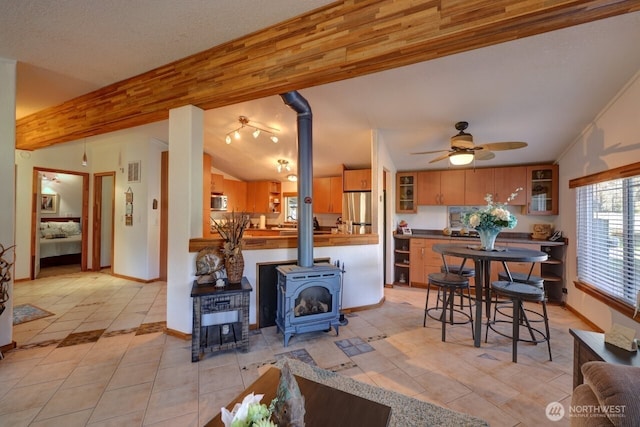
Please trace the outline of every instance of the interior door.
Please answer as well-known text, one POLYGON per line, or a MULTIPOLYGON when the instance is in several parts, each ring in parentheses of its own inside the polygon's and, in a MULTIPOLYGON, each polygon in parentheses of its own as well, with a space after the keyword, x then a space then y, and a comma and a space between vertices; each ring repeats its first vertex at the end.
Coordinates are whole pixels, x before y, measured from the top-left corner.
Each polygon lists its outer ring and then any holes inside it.
POLYGON ((99 271, 103 268, 113 268, 112 262, 113 258, 113 242, 115 186, 115 172, 108 172, 94 175, 93 225, 92 256, 92 270, 99 271))

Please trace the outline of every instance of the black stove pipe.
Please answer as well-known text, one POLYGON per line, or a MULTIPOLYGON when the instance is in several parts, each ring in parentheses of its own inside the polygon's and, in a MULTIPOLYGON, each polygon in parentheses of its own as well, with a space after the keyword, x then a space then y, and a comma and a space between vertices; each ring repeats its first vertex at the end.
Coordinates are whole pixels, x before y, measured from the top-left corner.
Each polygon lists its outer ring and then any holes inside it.
POLYGON ((313 184, 312 145, 312 114, 311 109, 306 99, 296 91, 291 91, 280 95, 286 105, 297 112, 298 156, 298 179, 297 183, 298 197, 298 266, 303 267, 313 267, 313 214, 312 203, 313 199, 312 188, 313 184))

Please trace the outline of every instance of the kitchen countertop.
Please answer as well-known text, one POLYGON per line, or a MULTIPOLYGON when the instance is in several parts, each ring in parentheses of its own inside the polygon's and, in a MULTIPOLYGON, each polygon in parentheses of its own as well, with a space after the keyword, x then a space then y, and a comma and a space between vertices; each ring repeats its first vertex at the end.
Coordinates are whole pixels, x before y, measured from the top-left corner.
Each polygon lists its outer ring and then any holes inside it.
MULTIPOLYGON (((429 230, 413 229, 411 235, 394 234, 395 238, 406 239, 414 238, 431 239, 448 240, 452 242, 459 241, 463 242, 468 241, 479 241, 477 234, 474 236, 468 236, 454 235, 448 236, 443 234, 442 230, 429 230)), ((496 242, 509 243, 521 243, 538 244, 548 246, 560 246, 564 245, 564 241, 562 239, 557 241, 539 240, 532 239, 530 233, 525 233, 502 231, 497 237, 496 242)))

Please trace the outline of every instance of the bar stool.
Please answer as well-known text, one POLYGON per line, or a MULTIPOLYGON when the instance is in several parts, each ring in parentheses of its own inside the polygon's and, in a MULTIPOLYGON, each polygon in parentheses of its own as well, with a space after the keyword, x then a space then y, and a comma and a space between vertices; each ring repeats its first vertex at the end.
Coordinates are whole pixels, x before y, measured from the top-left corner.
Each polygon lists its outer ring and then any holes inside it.
POLYGON ((442 326, 442 342, 446 341, 446 323, 452 324, 450 325, 471 323, 472 337, 474 337, 473 318, 471 303, 468 304, 469 312, 468 314, 461 309, 454 308, 454 298, 457 292, 463 292, 466 288, 468 300, 470 302, 470 296, 469 279, 458 274, 448 273, 429 273, 428 280, 427 293, 423 323, 425 328, 427 316, 440 321, 442 326), (434 307, 428 308, 429 296, 431 286, 438 287, 438 300, 440 300, 440 294, 442 291, 442 308, 440 309, 438 304, 434 307), (455 312, 462 316, 462 320, 454 320, 455 312), (441 310, 439 317, 430 313, 441 310))
POLYGON ((498 275, 498 279, 501 281, 510 281, 528 284, 529 285, 535 286, 541 289, 544 289, 544 280, 542 277, 534 275, 532 273, 536 263, 531 263, 531 266, 529 270, 528 274, 516 272, 511 272, 508 267, 506 262, 503 262, 504 272, 500 272, 498 275))
POLYGON ((487 323, 485 342, 487 342, 488 334, 489 329, 501 335, 512 339, 512 361, 517 364, 517 344, 519 341, 535 343, 547 342, 549 356, 549 360, 552 361, 552 357, 550 345, 550 332, 549 328, 545 294, 543 289, 523 283, 508 281, 496 281, 491 284, 491 290, 496 294, 507 298, 511 300, 513 309, 510 320, 499 320, 495 317, 498 311, 494 309, 494 317, 493 321, 487 323), (531 311, 524 308, 524 302, 534 302, 542 304, 543 313, 541 315, 544 322, 545 330, 544 332, 532 326, 527 316, 527 312, 531 311), (496 329, 498 323, 512 323, 512 334, 510 336, 496 329), (520 337, 520 326, 525 325, 531 338, 527 339, 520 337))
MULTIPOLYGON (((448 265, 444 256, 442 256, 443 264, 440 269, 442 273, 451 273, 456 274, 469 279, 475 277, 475 267, 465 267, 467 259, 465 258, 461 264, 448 265)), ((468 298, 460 291, 460 300, 459 305, 462 310, 464 303, 464 298, 468 298)), ((438 308, 439 299, 436 306, 438 308)), ((440 296, 438 293, 438 299, 440 296)), ((473 296, 470 297, 473 299, 473 296)))

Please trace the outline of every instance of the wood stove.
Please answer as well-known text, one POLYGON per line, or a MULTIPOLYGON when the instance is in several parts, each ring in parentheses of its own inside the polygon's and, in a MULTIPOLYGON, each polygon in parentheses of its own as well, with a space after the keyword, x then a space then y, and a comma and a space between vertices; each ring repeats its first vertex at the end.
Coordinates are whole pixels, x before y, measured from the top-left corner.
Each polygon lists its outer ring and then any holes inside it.
POLYGON ((315 264, 311 269, 294 265, 278 266, 278 287, 276 325, 284 336, 284 346, 287 347, 290 337, 294 334, 324 330, 329 330, 334 327, 337 335, 339 331, 339 315, 341 292, 341 270, 330 264, 315 264))
POLYGON ((276 325, 283 334, 285 348, 292 334, 322 330, 330 330, 333 325, 338 335, 342 270, 330 264, 313 264, 313 205, 312 182, 313 175, 312 158, 312 113, 308 102, 296 91, 280 94, 284 102, 297 113, 298 153, 298 198, 300 202, 298 206, 298 253, 297 266, 278 266, 278 287, 276 325))

